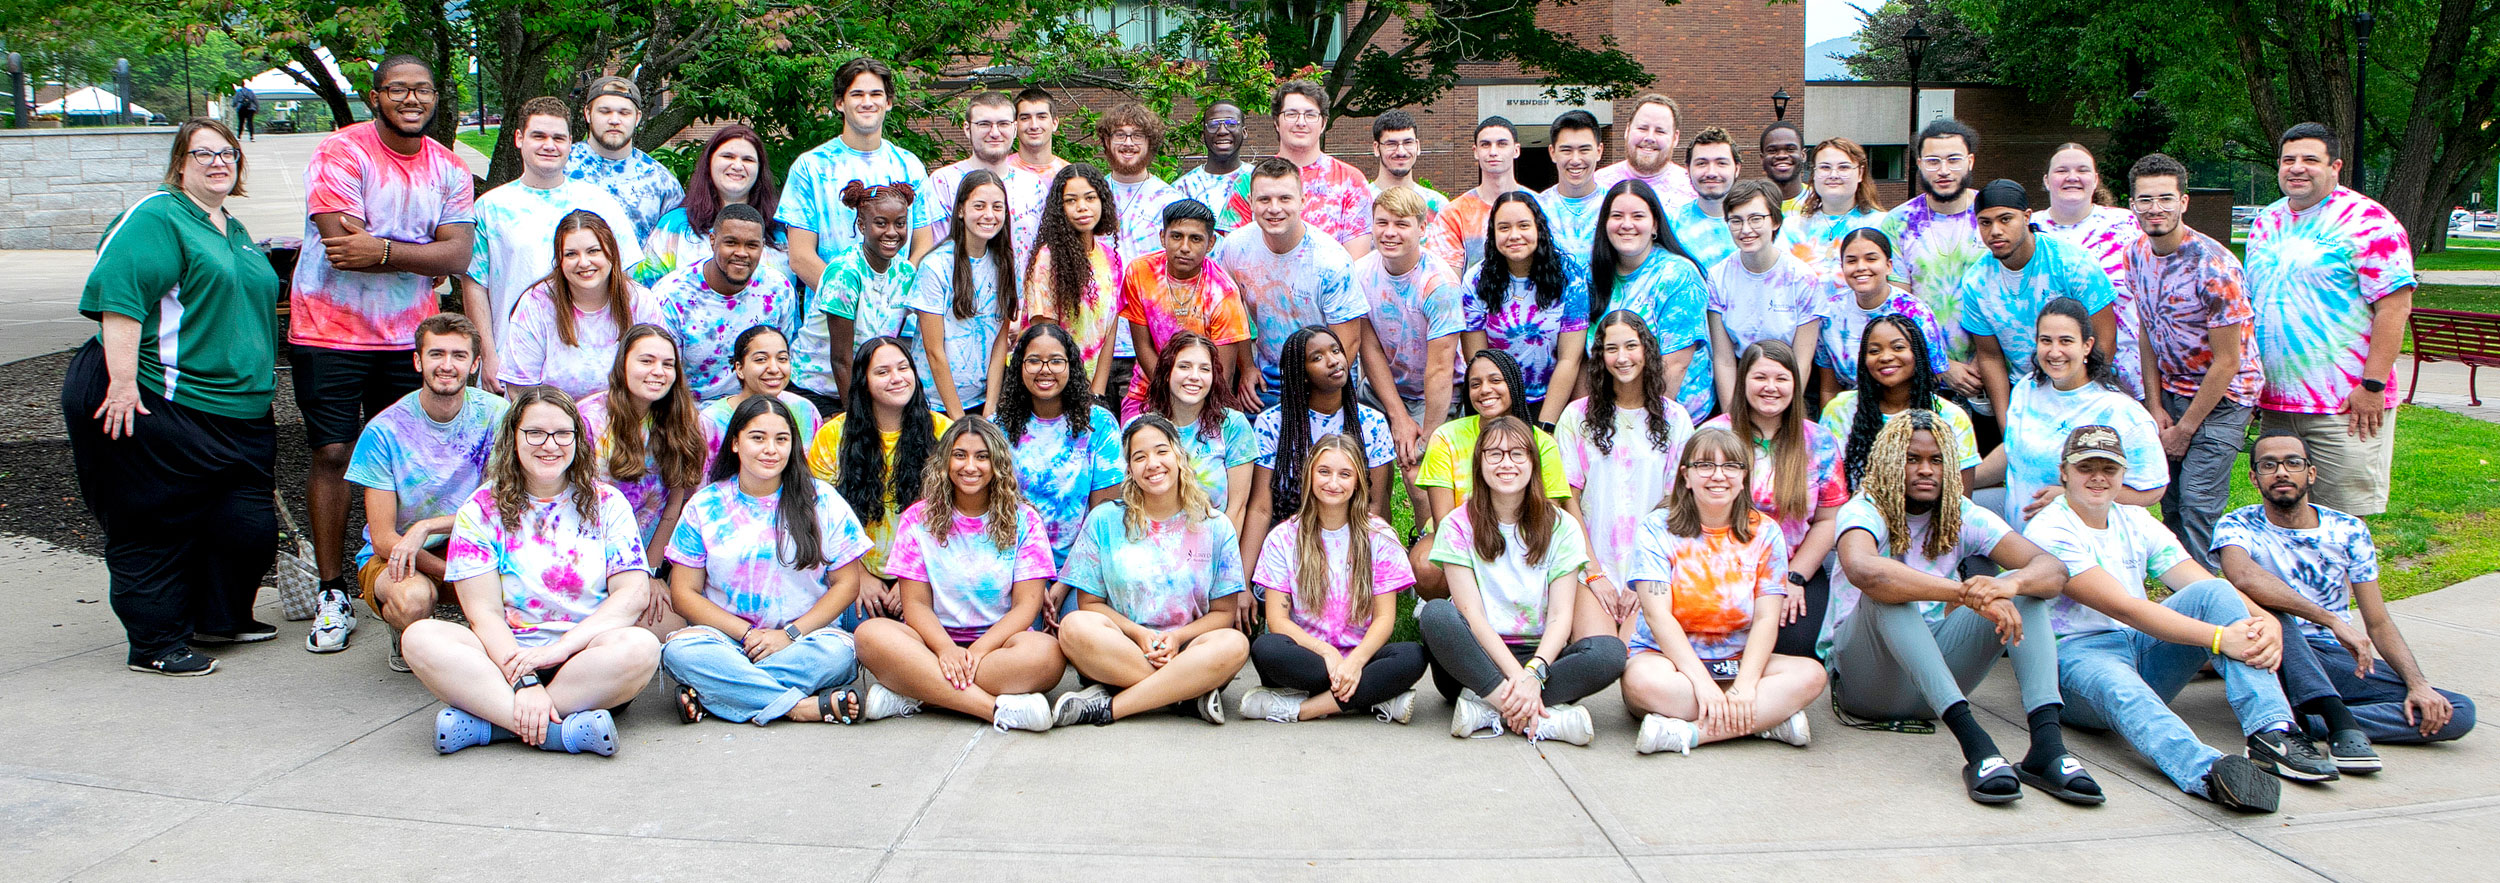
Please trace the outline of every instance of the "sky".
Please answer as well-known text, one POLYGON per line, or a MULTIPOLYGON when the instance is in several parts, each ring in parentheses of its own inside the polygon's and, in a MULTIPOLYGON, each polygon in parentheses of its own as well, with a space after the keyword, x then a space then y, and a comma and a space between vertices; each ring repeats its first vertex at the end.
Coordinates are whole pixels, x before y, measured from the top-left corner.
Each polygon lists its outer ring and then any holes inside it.
POLYGON ((1861 8, 1871 10, 1882 5, 1883 0, 1804 0, 1806 9, 1805 44, 1809 45, 1855 33, 1861 24, 1857 9, 1861 8))

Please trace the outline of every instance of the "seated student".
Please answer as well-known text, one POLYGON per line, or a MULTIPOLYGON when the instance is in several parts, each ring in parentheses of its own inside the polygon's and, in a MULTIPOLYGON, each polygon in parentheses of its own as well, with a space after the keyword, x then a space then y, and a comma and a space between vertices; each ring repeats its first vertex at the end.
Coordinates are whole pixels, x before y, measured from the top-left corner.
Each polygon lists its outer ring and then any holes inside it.
MULTIPOLYGON (((435 605, 453 597, 442 556, 428 548, 453 530, 455 511, 484 481, 498 426, 508 407, 504 399, 469 385, 476 364, 477 333, 466 316, 442 312, 423 321, 416 330, 415 367, 423 385, 375 415, 362 431, 345 474, 346 481, 364 488, 367 542, 356 558, 363 601, 393 629, 392 671, 410 671, 399 650, 401 631, 431 616, 435 605)), ((356 620, 348 615, 341 624, 326 616, 316 622, 307 640, 307 649, 318 654, 345 650, 356 620)))
POLYGON ((848 723, 914 712, 919 703, 882 690, 865 702, 855 688, 856 658, 853 636, 834 624, 855 598, 868 541, 851 512, 830 486, 807 473, 803 441, 786 402, 757 396, 740 405, 732 414, 723 453, 709 472, 710 482, 691 497, 668 548, 673 605, 691 626, 671 636, 662 649, 662 665, 680 685, 675 697, 681 721, 693 724, 710 715, 761 726, 778 719, 848 723))
POLYGON ((904 335, 917 269, 906 252, 914 235, 909 225, 915 197, 911 184, 901 182, 867 186, 854 179, 841 192, 842 203, 855 213, 860 241, 845 246, 828 261, 820 285, 810 291, 810 303, 801 316, 795 348, 794 387, 823 407, 836 404, 850 393, 840 382, 855 363, 854 350, 877 338, 904 335))
POLYGON ((949 235, 918 263, 911 297, 920 345, 913 352, 932 401, 944 405, 950 417, 958 420, 970 413, 989 413, 988 405, 996 399, 1009 343, 1008 320, 1017 314, 1013 231, 1009 228, 1011 212, 1006 185, 990 171, 976 168, 963 176, 949 220, 949 235))
POLYGON ((1223 364, 1235 371, 1256 371, 1250 353, 1251 333, 1236 281, 1207 257, 1214 242, 1212 210, 1194 200, 1182 199, 1170 203, 1161 212, 1160 250, 1133 257, 1127 266, 1119 298, 1119 316, 1126 322, 1137 359, 1119 408, 1124 420, 1142 411, 1146 404, 1148 378, 1157 373, 1157 354, 1179 332, 1201 335, 1220 351, 1223 364))
MULTIPOLYGON (((1252 423, 1258 450, 1244 535, 1246 555, 1259 553, 1271 528, 1297 512, 1304 478, 1299 473, 1314 442, 1329 435, 1346 434, 1358 440, 1366 456, 1369 479, 1375 487, 1388 487, 1390 465, 1398 455, 1388 419, 1372 406, 1359 404, 1348 372, 1355 356, 1343 347, 1335 331, 1313 324, 1289 334, 1282 349, 1281 396, 1277 404, 1262 411, 1252 423)), ((1385 495, 1373 500, 1372 515, 1388 515, 1385 495)), ((1246 597, 1238 616, 1245 625, 1251 619, 1246 597)))
POLYGON ((2433 687, 2388 611, 2379 583, 2377 549, 2363 520, 2313 502, 2308 491, 2318 475, 2303 438, 2280 430, 2261 436, 2252 452, 2251 476, 2265 503, 2234 510, 2217 524, 2214 549, 2225 576, 2265 608, 2302 619, 2298 635, 2286 631, 2281 679, 2308 732, 2326 737, 2331 756, 2341 772, 2372 772, 2383 765, 2369 743, 2423 743, 2458 739, 2474 728, 2475 708, 2468 696, 2433 687))
POLYGON ((1749 485, 1755 509, 1773 518, 1785 539, 1785 580, 1792 589, 1783 600, 1776 651, 1787 656, 1810 656, 1828 603, 1835 514, 1849 496, 1840 466, 1840 440, 1811 419, 1804 397, 1806 375, 1797 353, 1781 340, 1761 340, 1748 347, 1734 365, 1736 381, 1727 411, 1703 425, 1726 429, 1754 447, 1749 485))
POLYGON ((782 402, 792 415, 803 443, 817 432, 823 422, 813 400, 789 389, 793 356, 787 338, 777 327, 758 325, 745 330, 736 339, 734 369, 739 388, 732 394, 706 403, 698 413, 706 442, 708 461, 717 460, 724 447, 732 415, 748 398, 771 398, 782 402))
POLYGON ((1416 611, 1419 629, 1432 658, 1436 682, 1445 697, 1458 691, 1451 735, 1465 738, 1487 729, 1497 738, 1505 727, 1536 740, 1559 740, 1586 746, 1595 734, 1588 710, 1575 703, 1614 682, 1623 673, 1625 642, 1608 632, 1574 637, 1573 605, 1580 593, 1580 574, 1589 560, 1578 520, 1537 492, 1543 470, 1530 427, 1517 416, 1506 415, 1487 424, 1472 455, 1472 492, 1466 503, 1443 520, 1431 559, 1444 565, 1448 597, 1428 601, 1416 611))
POLYGON ((455 583, 468 628, 427 617, 408 625, 404 649, 411 669, 430 692, 449 706, 437 714, 434 746, 443 755, 508 736, 549 751, 611 755, 616 751, 615 723, 609 709, 626 704, 649 683, 658 663, 658 642, 651 632, 632 627, 651 593, 648 569, 629 505, 617 491, 595 480, 595 467, 580 452, 582 423, 568 395, 541 387, 519 393, 496 433, 488 486, 475 489, 458 509, 447 554, 445 578, 455 583))
MULTIPOLYGON (((577 402, 585 426, 581 450, 592 454, 601 478, 621 491, 634 511, 651 563, 656 568, 665 556, 664 539, 671 536, 685 500, 700 484, 710 451, 704 439, 693 392, 684 375, 677 344, 663 327, 640 323, 627 331, 604 388, 577 402)), ((666 593, 654 593, 653 607, 666 610, 666 593)))
POLYGON ((1144 384, 1144 412, 1164 417, 1182 430, 1182 445, 1190 453, 1199 484, 1237 530, 1244 526, 1259 449, 1246 407, 1256 400, 1243 397, 1228 373, 1227 360, 1211 339, 1183 330, 1164 342, 1154 361, 1155 369, 1144 384))
MULTIPOLYGON (((1004 387, 995 406, 998 424, 1015 449, 1014 465, 1024 498, 1041 514, 1051 540, 1055 565, 1063 568, 1091 507, 1117 497, 1122 475, 1119 447, 1120 428, 1090 389, 1085 367, 1075 360, 1078 347, 1067 331, 1048 321, 1025 327, 1006 361, 1015 382, 1004 387)), ((1055 585, 1044 609, 1049 622, 1056 623, 1067 597, 1062 586, 1055 585)))
POLYGON ((862 617, 899 616, 904 605, 886 565, 895 541, 899 510, 921 495, 924 471, 938 454, 935 439, 952 421, 931 409, 908 354, 911 345, 899 338, 887 336, 866 340, 851 364, 843 415, 822 425, 808 445, 808 465, 816 478, 832 483, 863 526, 873 545, 863 558, 865 573, 855 611, 862 617))
POLYGON ((1716 390, 1724 412, 1738 409, 1730 398, 1740 379, 1733 362, 1761 341, 1781 342, 1808 358, 1791 360, 1799 366, 1798 397, 1803 398, 1811 380, 1802 369, 1808 369, 1838 292, 1832 282, 1789 253, 1778 241, 1784 213, 1778 188, 1765 179, 1740 180, 1725 197, 1725 226, 1737 248, 1736 260, 1719 262, 1707 271, 1711 297, 1709 312, 1716 390))
POLYGON ((882 684, 904 697, 988 720, 999 729, 1047 730, 1054 722, 1046 691, 1061 679, 1067 664, 1053 635, 1031 628, 1038 622, 1048 581, 1055 575, 1047 531, 1039 514, 1022 500, 1006 436, 985 419, 976 417, 953 423, 938 439, 916 499, 899 517, 886 567, 896 580, 902 600, 900 619, 866 619, 856 631, 860 661, 882 684))
MULTIPOLYGON (((1892 245, 1888 236, 1875 227, 1858 227, 1843 234, 1839 240, 1837 272, 1847 291, 1833 292, 1827 303, 1829 311, 1814 360, 1822 368, 1819 399, 1830 403, 1845 390, 1858 390, 1862 381, 1863 336, 1872 329, 1872 320, 1887 315, 1902 316, 1924 344, 1925 362, 1939 376, 1947 370, 1945 337, 1931 310, 1907 289, 1892 283, 1892 245)), ((1978 452, 1964 449, 1974 457, 1978 452)))
POLYGON ((2065 724, 2115 730, 2185 792, 2240 811, 2273 812, 2279 800, 2279 785, 2267 772, 2303 782, 2336 779, 2336 766, 2294 727, 2292 712, 2273 673, 2283 654, 2281 625, 2233 587, 2196 564, 2157 519, 2140 506, 2119 502, 2118 492, 2131 455, 2116 429, 2095 423, 2071 431, 2058 458, 2063 491, 2036 515, 2024 535, 2063 561, 2069 574, 2063 596, 2052 603, 2050 619, 2057 638, 2065 724), (2246 756, 2223 753, 2204 744, 2167 704, 2209 662, 2219 674, 2246 739, 2246 756), (2175 591, 2159 603, 2148 600, 2144 582, 2156 577, 2175 591))
POLYGON ((2114 489, 2116 502, 2139 507, 2155 505, 2162 498, 2169 476, 2156 427, 2139 400, 2119 390, 2108 357, 2098 347, 2089 316, 2078 300, 2057 297, 2044 306, 2037 324, 2033 370, 2013 385, 2005 413, 1999 414, 2005 442, 1987 454, 1974 474, 1980 486, 1991 489, 1974 495, 1982 504, 1994 508, 2019 530, 2063 491, 2058 454, 2073 429, 2094 424, 2114 427, 2129 464, 2122 485, 2114 489))
POLYGON ((1637 550, 1642 519, 1662 502, 1671 486, 1677 452, 1693 430, 1692 418, 1677 400, 1657 354, 1657 339, 1639 316, 1628 310, 1613 310, 1600 319, 1593 330, 1599 343, 1588 382, 1592 394, 1568 406, 1553 435, 1589 540, 1591 560, 1579 604, 1575 608, 1578 634, 1613 633, 1628 640, 1638 618, 1638 596, 1620 576, 1637 550))
POLYGON ((1913 408, 1878 432, 1864 474, 1864 488, 1839 510, 1839 570, 1816 650, 1826 661, 1836 711, 1878 722, 1942 719, 1964 752, 1962 780, 1969 798, 1985 805, 2019 800, 2023 783, 2070 802, 2095 805, 2106 799, 2100 787, 2063 747, 2056 642, 2048 621, 2048 602, 2064 588, 2064 565, 1961 494, 1957 435, 1936 412, 1913 408), (2031 749, 2020 767, 2008 764, 1964 697, 1990 673, 2000 655, 2012 658, 2031 735, 2031 749), (1960 564, 1970 556, 1985 556, 2005 571, 2001 576, 1960 577, 1960 564))
POLYGON ((658 305, 616 265, 617 244, 605 221, 592 212, 578 210, 566 215, 554 231, 554 272, 522 294, 507 325, 498 377, 510 394, 515 388, 549 384, 578 399, 603 390, 624 334, 635 323, 660 321, 658 305))
POLYGON ((1177 706, 1211 724, 1225 723, 1222 692, 1246 660, 1249 641, 1233 625, 1233 605, 1220 601, 1245 590, 1238 537, 1190 478, 1188 456, 1170 422, 1150 414, 1130 424, 1122 433, 1126 472, 1116 500, 1093 509, 1058 581, 1079 598, 1079 607, 1060 622, 1061 648, 1088 686, 1061 696, 1054 707, 1055 725, 1105 724, 1143 712, 1177 706))
MULTIPOLYGON (((1657 339, 1654 357, 1660 360, 1667 384, 1688 414, 1708 414, 1716 404, 1707 316, 1709 293, 1707 282, 1694 259, 1677 238, 1655 191, 1639 179, 1626 179, 1614 184, 1605 192, 1601 234, 1594 239, 1590 261, 1590 314, 1593 322, 1618 309, 1634 313, 1657 339)), ((1589 337, 1592 358, 1603 341, 1589 337)))
POLYGON ((1058 170, 1045 194, 1036 243, 1023 268, 1024 291, 1015 328, 1040 320, 1056 321, 1077 343, 1067 356, 1080 367, 1094 397, 1106 396, 1118 331, 1123 267, 1114 251, 1119 228, 1108 180, 1094 165, 1076 162, 1058 170))
POLYGON ((1541 427, 1558 419, 1580 377, 1588 319, 1589 281, 1587 267, 1558 253, 1544 214, 1534 194, 1520 189, 1496 197, 1487 223, 1485 260, 1465 270, 1461 281, 1465 322, 1462 344, 1469 353, 1492 347, 1508 353, 1519 366, 1529 407, 1517 415, 1541 427))
POLYGON ((1622 692, 1628 711, 1644 716, 1635 750, 1644 754, 1670 750, 1687 755, 1694 746, 1752 734, 1804 748, 1811 736, 1803 709, 1824 692, 1826 672, 1810 658, 1773 652, 1785 595, 1795 588, 1787 576, 1787 544, 1772 517, 1751 507, 1755 447, 1722 427, 1704 427, 1688 439, 1680 454, 1673 488, 1664 504, 1644 519, 1642 543, 1625 576, 1641 595, 1642 616, 1623 675, 1622 692))
POLYGON ((1931 360, 1937 344, 1921 334, 1914 319, 1900 314, 1885 314, 1869 319, 1853 355, 1859 387, 1838 392, 1825 405, 1819 425, 1842 442, 1844 473, 1852 492, 1860 486, 1867 467, 1867 457, 1880 430, 1910 410, 1928 410, 1944 422, 1959 454, 1959 461, 1951 465, 1961 473, 1960 487, 1970 490, 1981 458, 1970 417, 1957 405, 1940 395, 1942 379, 1931 360))
POLYGON ((1370 709, 1383 721, 1405 724, 1412 718, 1414 689, 1427 664, 1420 644, 1390 641, 1397 618, 1396 595, 1414 581, 1389 521, 1370 513, 1371 488, 1361 446, 1343 434, 1319 439, 1302 472, 1307 480, 1298 512, 1268 535, 1252 581, 1263 593, 1269 631, 1252 642, 1251 657, 1264 685, 1242 697, 1242 716, 1284 722, 1322 718, 1347 709, 1370 709))
MULTIPOLYGON (((1486 425, 1504 416, 1516 416, 1525 421, 1533 412, 1517 362, 1506 352, 1494 349, 1477 350, 1464 371, 1464 400, 1470 413, 1444 423, 1428 441, 1413 483, 1426 489, 1431 511, 1416 513, 1419 535, 1409 554, 1416 575, 1419 600, 1449 596, 1435 556, 1437 526, 1463 507, 1474 486, 1472 474, 1476 451, 1486 425)), ((1577 520, 1582 517, 1568 484, 1559 448, 1551 435, 1532 426, 1542 495, 1557 501, 1577 520)))

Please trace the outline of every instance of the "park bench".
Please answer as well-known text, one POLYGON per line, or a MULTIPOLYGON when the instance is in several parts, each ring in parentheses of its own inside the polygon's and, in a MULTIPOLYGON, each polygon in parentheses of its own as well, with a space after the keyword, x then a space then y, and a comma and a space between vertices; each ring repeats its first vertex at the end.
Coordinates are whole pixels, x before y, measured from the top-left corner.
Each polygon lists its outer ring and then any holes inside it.
POLYGON ((2469 400, 2474 407, 2482 404, 2475 384, 2479 367, 2500 367, 2500 314, 2433 309, 2414 309, 2408 322, 2414 361, 2413 379, 2407 390, 2407 404, 2418 389, 2420 367, 2424 362, 2452 361, 2469 367, 2468 384, 2469 400))

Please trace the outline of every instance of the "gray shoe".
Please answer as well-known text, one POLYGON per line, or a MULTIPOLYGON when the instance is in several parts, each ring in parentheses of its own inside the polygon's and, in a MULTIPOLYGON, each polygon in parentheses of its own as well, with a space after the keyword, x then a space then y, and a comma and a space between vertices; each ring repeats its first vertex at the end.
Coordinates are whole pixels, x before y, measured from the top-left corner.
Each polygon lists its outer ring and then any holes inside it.
POLYGON ((2383 769, 2383 762, 2364 733, 2358 730, 2338 730, 2329 735, 2329 753, 2337 770, 2346 774, 2365 774, 2378 772, 2383 769))
POLYGON ((392 633, 392 646, 386 663, 391 670, 400 673, 410 673, 412 670, 402 655, 401 649, 402 633, 394 629, 392 633))

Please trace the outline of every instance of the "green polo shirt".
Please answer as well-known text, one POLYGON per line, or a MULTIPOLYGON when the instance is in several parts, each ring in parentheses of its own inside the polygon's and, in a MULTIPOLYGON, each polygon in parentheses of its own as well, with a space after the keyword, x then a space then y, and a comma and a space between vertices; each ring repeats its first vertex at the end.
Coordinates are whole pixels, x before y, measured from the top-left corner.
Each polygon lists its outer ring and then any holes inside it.
POLYGON ((274 366, 278 327, 274 311, 280 285, 276 274, 241 222, 229 216, 221 233, 196 203, 168 184, 133 205, 107 227, 78 306, 83 315, 99 320, 108 312, 139 319, 138 382, 143 388, 177 404, 222 416, 247 419, 269 416, 275 387, 274 366))

